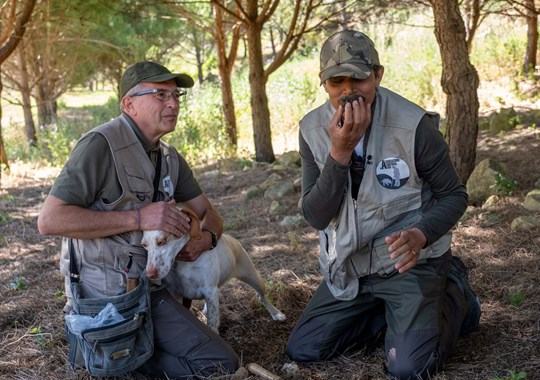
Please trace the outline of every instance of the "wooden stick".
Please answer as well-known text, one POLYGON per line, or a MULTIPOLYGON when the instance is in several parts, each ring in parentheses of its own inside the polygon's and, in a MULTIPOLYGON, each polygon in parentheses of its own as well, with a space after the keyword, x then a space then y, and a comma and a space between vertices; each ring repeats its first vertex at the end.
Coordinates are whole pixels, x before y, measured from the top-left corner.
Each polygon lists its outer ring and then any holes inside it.
POLYGON ((281 380, 281 377, 267 370, 259 365, 255 363, 251 363, 247 365, 247 367, 248 371, 255 375, 257 375, 266 380, 281 380))

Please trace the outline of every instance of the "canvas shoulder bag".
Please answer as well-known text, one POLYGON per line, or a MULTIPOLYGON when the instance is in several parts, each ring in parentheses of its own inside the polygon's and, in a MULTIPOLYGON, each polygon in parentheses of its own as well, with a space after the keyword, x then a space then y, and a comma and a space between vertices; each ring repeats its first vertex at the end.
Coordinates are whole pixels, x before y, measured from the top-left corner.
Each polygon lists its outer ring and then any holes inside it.
POLYGON ((153 354, 154 349, 153 328, 150 309, 150 291, 149 284, 145 271, 141 274, 138 285, 131 291, 121 295, 98 298, 84 298, 79 285, 79 276, 75 260, 72 241, 70 239, 70 265, 71 289, 73 296, 73 312, 69 317, 83 316, 84 320, 99 317, 101 312, 112 304, 119 315, 115 322, 101 326, 74 330, 72 324, 65 321, 66 336, 69 344, 68 360, 72 369, 85 368, 90 375, 99 377, 120 375, 134 370, 146 362, 153 354))

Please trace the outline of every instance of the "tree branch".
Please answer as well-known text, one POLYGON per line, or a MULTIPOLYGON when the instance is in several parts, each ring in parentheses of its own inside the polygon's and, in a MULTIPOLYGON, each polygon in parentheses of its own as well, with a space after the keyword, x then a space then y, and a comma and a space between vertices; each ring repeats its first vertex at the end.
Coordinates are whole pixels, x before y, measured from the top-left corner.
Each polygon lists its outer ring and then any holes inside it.
MULTIPOLYGON (((25 31, 26 25, 30 19, 33 10, 37 0, 26 0, 23 7, 22 11, 19 15, 11 32, 0 48, 0 64, 13 52, 17 45, 20 41, 25 31)), ((13 7, 16 8, 16 4, 14 1, 13 7)))

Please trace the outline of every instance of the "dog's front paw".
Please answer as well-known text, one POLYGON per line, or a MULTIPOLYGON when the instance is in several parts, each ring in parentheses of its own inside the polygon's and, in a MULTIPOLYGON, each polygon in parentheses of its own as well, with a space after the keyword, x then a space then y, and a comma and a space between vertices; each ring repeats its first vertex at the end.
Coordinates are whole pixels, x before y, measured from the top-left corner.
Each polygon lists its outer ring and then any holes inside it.
POLYGON ((278 312, 272 315, 273 320, 280 321, 282 321, 281 322, 286 320, 286 315, 280 311, 278 311, 278 312))

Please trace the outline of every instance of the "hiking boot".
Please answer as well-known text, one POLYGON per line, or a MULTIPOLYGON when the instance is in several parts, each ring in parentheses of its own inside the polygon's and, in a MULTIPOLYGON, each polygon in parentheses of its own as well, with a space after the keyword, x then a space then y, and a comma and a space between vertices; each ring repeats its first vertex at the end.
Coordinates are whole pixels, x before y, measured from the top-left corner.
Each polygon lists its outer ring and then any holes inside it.
POLYGON ((478 330, 479 321, 481 314, 481 307, 479 299, 470 286, 468 278, 468 271, 465 265, 460 258, 453 256, 450 271, 449 269, 448 277, 457 284, 466 296, 468 300, 468 306, 467 313, 461 327, 460 336, 463 336, 478 330))

